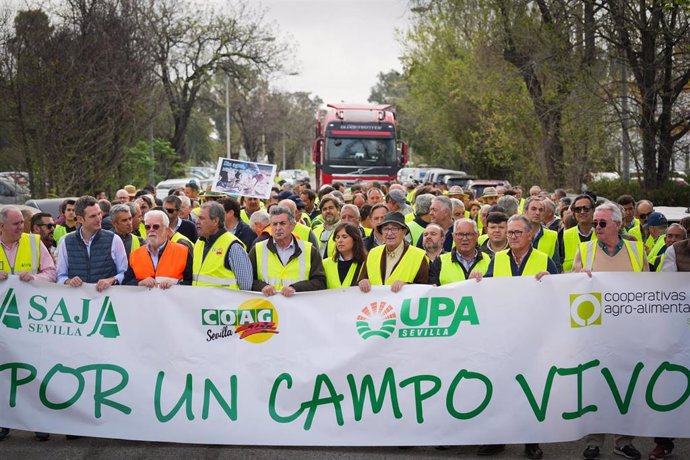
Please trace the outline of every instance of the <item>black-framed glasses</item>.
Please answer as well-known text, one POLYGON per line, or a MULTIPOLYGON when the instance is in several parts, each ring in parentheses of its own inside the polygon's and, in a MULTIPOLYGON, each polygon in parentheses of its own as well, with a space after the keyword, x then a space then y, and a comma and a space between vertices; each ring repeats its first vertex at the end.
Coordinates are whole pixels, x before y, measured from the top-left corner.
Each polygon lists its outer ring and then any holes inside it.
POLYGON ((641 220, 646 220, 648 217, 650 213, 642 213, 638 215, 638 218, 641 220))
POLYGON ((603 220, 594 220, 592 223, 592 225, 595 229, 597 226, 603 229, 604 227, 605 229, 607 225, 607 221, 603 220))
POLYGON ((468 233, 466 233, 456 232, 452 234, 457 238, 462 240, 463 239, 470 239, 476 234, 472 232, 468 233))
POLYGON ((161 228, 161 224, 154 224, 150 225, 146 224, 147 225, 144 225, 145 230, 148 231, 152 229, 155 231, 157 231, 161 228))
POLYGON ((39 223, 35 225, 42 227, 45 227, 50 230, 56 227, 56 224, 50 223, 39 223))
POLYGON ((172 208, 164 208, 165 210, 168 214, 172 214, 178 211, 178 209, 172 208))
POLYGON ((590 212, 593 208, 590 206, 583 206, 581 207, 574 207, 573 210, 574 213, 590 212))
POLYGON ((513 238, 518 238, 522 237, 525 232, 523 231, 507 231, 507 236, 513 238))

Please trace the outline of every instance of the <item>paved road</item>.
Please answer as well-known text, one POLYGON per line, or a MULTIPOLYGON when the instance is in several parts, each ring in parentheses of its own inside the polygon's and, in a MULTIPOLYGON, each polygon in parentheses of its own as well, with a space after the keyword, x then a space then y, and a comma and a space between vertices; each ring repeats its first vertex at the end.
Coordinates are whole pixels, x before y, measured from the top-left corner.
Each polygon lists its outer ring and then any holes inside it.
MULTIPOLYGON (((10 436, 0 443, 0 459, 31 459, 36 458, 56 460, 90 459, 164 459, 169 460, 193 458, 198 459, 238 458, 249 460, 256 459, 297 459, 301 460, 320 459, 346 460, 371 459, 379 460, 438 459, 454 458, 469 459, 487 459, 487 457, 477 457, 475 446, 464 446, 452 447, 447 450, 438 450, 432 447, 420 447, 405 449, 386 447, 371 447, 367 448, 349 447, 266 447, 244 446, 205 446, 184 444, 141 442, 94 438, 84 438, 73 440, 67 440, 62 435, 53 435, 48 442, 38 442, 34 440, 33 433, 13 430, 10 436)), ((546 460, 567 460, 580 459, 583 446, 581 442, 542 444, 546 460)), ((676 441, 676 448, 672 460, 690 460, 690 439, 681 439, 676 441)), ((512 445, 506 447, 505 452, 490 458, 501 460, 524 459, 522 446, 512 445)), ((649 438, 637 438, 635 444, 643 454, 643 459, 647 459, 647 454, 653 447, 653 440, 649 438)), ((601 460, 624 458, 611 453, 612 441, 609 436, 602 452, 601 460)))

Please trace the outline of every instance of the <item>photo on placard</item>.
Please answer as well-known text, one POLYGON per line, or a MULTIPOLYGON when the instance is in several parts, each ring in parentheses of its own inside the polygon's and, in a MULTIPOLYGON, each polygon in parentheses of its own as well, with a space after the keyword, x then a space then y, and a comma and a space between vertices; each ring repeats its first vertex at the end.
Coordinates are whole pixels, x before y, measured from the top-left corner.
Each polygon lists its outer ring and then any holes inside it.
POLYGON ((276 165, 251 162, 225 158, 219 158, 213 182, 212 191, 247 197, 253 197, 261 199, 269 199, 273 182, 276 171, 276 165))

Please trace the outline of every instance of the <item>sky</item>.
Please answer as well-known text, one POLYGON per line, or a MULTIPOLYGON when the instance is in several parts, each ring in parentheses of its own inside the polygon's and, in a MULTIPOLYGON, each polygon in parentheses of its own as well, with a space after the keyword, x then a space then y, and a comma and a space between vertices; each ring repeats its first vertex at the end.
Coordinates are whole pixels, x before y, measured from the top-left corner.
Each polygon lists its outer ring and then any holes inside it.
POLYGON ((318 95, 325 102, 367 102, 371 88, 377 83, 377 73, 392 70, 403 70, 398 57, 402 54, 402 48, 396 38, 396 29, 406 29, 409 15, 409 0, 262 0, 266 21, 275 23, 280 35, 293 45, 295 59, 289 63, 299 74, 286 76, 272 82, 275 88, 292 92, 303 91, 318 95))

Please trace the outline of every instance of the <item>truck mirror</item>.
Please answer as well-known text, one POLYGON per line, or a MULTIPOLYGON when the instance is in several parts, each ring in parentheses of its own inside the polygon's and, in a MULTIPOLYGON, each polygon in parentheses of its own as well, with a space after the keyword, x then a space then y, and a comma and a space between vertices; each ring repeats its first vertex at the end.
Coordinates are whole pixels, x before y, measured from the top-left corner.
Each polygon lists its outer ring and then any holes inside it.
POLYGON ((408 155, 408 147, 406 143, 401 141, 398 141, 397 145, 399 164, 401 167, 406 165, 407 164, 409 160, 408 155))
POLYGON ((321 155, 323 147, 323 140, 321 139, 316 139, 313 146, 312 159, 314 163, 319 164, 321 163, 321 155))

